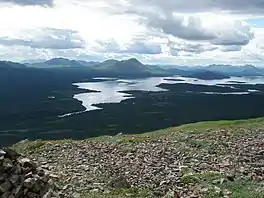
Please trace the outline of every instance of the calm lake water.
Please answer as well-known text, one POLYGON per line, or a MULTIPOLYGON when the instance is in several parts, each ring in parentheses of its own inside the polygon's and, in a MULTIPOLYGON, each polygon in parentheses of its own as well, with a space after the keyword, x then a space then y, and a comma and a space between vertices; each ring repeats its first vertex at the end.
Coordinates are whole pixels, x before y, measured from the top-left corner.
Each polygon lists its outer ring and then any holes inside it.
MULTIPOLYGON (((237 89, 228 84, 264 84, 264 77, 232 77, 228 79, 218 80, 203 80, 192 78, 179 77, 175 77, 154 77, 139 79, 126 79, 104 78, 95 78, 98 80, 103 80, 100 82, 89 82, 75 83, 74 85, 78 86, 81 89, 93 90, 99 92, 86 93, 78 94, 74 95, 74 99, 81 101, 86 110, 84 111, 89 111, 101 109, 95 105, 97 104, 110 103, 119 103, 122 101, 133 97, 133 96, 122 91, 146 91, 155 92, 166 91, 168 90, 157 87, 159 85, 163 83, 166 84, 171 84, 184 83, 206 85, 213 85, 232 88, 237 89)), ((203 92, 203 94, 248 94, 259 90, 247 90, 249 91, 239 92, 218 93, 216 92, 203 92)), ((60 117, 70 116, 70 115, 82 113, 83 112, 74 112, 72 113, 66 114, 60 117)))

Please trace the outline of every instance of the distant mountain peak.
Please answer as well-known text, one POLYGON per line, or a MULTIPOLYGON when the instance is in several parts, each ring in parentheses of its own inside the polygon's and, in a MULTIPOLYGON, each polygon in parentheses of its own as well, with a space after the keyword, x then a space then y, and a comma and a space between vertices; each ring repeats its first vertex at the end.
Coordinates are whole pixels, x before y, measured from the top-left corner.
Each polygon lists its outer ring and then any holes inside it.
POLYGON ((107 60, 106 60, 102 63, 111 63, 109 62, 115 63, 119 61, 114 59, 109 59, 107 60))
POLYGON ((146 75, 146 74, 150 75, 151 71, 152 71, 151 68, 143 64, 135 58, 130 58, 130 59, 118 61, 119 60, 110 59, 98 64, 97 69, 101 69, 99 70, 104 71, 111 72, 117 74, 117 73, 122 74, 142 74, 146 75))
POLYGON ((53 65, 57 66, 55 65, 68 66, 83 66, 82 64, 77 61, 68 59, 66 58, 59 57, 57 58, 53 58, 49 60, 48 60, 45 62, 44 63, 49 65, 53 65))
POLYGON ((49 63, 61 61, 71 61, 68 59, 60 57, 57 57, 59 58, 52 58, 46 61, 45 62, 45 63, 49 63))
POLYGON ((50 59, 51 60, 71 60, 66 58, 61 57, 58 57, 50 59))
POLYGON ((26 65, 15 62, 7 61, 0 61, 0 68, 26 68, 27 66, 26 65))
POLYGON ((251 64, 246 64, 245 67, 250 68, 257 68, 257 67, 251 64))
POLYGON ((53 58, 46 61, 47 62, 61 61, 73 61, 71 60, 66 58, 60 57, 55 57, 57 58, 53 58))
POLYGON ((131 62, 132 63, 133 62, 134 63, 143 65, 138 59, 134 58, 130 58, 130 59, 124 61, 131 62))

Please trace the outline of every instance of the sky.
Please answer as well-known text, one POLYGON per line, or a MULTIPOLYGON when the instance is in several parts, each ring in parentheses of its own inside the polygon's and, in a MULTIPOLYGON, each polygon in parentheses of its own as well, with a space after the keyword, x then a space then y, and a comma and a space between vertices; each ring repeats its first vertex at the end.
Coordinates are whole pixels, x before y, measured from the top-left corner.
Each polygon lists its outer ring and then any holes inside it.
POLYGON ((90 61, 102 61, 108 59, 121 59, 136 58, 144 63, 153 64, 197 65, 220 64, 229 64, 238 65, 251 64, 264 67, 264 0, 159 0, 0 0, 0 59, 15 61, 46 59, 57 57, 90 61))

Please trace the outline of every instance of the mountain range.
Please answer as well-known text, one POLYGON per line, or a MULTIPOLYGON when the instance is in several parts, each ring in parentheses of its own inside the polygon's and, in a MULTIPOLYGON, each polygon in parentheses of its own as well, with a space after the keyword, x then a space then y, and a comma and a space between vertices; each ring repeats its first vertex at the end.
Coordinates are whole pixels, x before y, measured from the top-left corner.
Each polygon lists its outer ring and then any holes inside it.
POLYGON ((215 72, 219 72, 226 75, 233 76, 257 76, 264 75, 264 68, 262 68, 251 65, 238 66, 230 65, 212 64, 213 65, 203 66, 166 66, 166 69, 169 70, 174 70, 178 69, 183 71, 194 72, 199 72, 208 71, 215 72))
POLYGON ((167 76, 178 75, 188 77, 198 78, 206 80, 217 79, 221 79, 226 78, 230 76, 257 76, 264 75, 264 68, 260 68, 252 65, 237 66, 229 65, 220 65, 216 64, 205 66, 184 66, 172 65, 168 66, 164 65, 146 65, 134 58, 126 60, 118 60, 110 59, 103 62, 98 62, 78 60, 72 60, 64 58, 55 58, 48 60, 42 60, 39 62, 27 61, 32 63, 19 63, 3 61, 0 62, 0 68, 30 68, 37 68, 52 71, 74 71, 83 72, 83 74, 88 73, 94 76, 106 76, 129 77, 138 77, 161 76, 167 76))

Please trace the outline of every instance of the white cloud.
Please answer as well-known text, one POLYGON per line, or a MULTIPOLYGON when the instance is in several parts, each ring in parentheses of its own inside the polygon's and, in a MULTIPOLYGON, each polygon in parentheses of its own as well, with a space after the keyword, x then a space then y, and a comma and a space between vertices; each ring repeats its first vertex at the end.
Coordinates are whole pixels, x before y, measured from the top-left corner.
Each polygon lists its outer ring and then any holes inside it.
POLYGON ((127 47, 124 51, 123 49, 123 53, 130 53, 135 54, 133 53, 144 54, 158 54, 162 53, 162 51, 161 46, 157 44, 153 44, 142 41, 134 41, 136 42, 132 43, 129 45, 127 47))
POLYGON ((222 52, 232 52, 233 51, 234 52, 243 50, 242 49, 242 47, 238 45, 230 45, 228 46, 224 46, 220 48, 222 52))
POLYGON ((155 42, 147 39, 146 37, 144 41, 144 39, 141 39, 137 38, 139 39, 133 39, 128 42, 127 43, 122 45, 117 42, 116 40, 112 39, 104 41, 98 41, 97 44, 97 50, 103 53, 117 53, 124 54, 122 53, 135 54, 158 54, 162 53, 162 49, 161 44, 155 42))
POLYGON ((135 57, 145 62, 183 64, 205 64, 225 62, 231 62, 235 64, 248 63, 260 64, 264 57, 264 46, 261 42, 264 38, 264 28, 257 28, 246 22, 246 19, 261 16, 264 10, 264 0, 195 0, 168 0, 164 1, 156 0, 49 0, 0 0, 0 59, 20 60, 25 59, 49 58, 61 56, 72 58, 89 59, 99 60, 112 57, 118 58, 135 57))
POLYGON ((85 44, 82 38, 78 35, 76 31, 74 31, 66 29, 60 29, 45 28, 41 29, 25 30, 17 33, 13 36, 6 36, 0 37, 0 45, 9 46, 28 46, 32 48, 47 49, 67 49, 84 48, 85 44))
POLYGON ((232 22, 234 23, 228 27, 229 24, 227 24, 224 26, 222 27, 226 27, 228 28, 221 28, 221 25, 217 30, 217 37, 213 40, 210 42, 216 45, 247 45, 254 37, 254 33, 249 25, 246 23, 245 22, 236 20, 236 21, 232 22))

